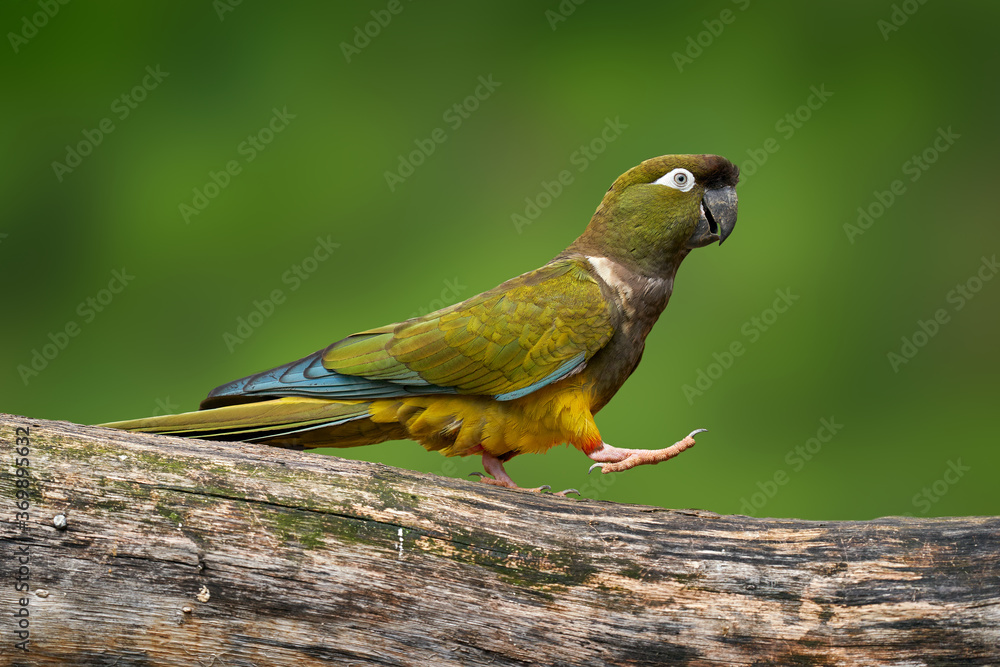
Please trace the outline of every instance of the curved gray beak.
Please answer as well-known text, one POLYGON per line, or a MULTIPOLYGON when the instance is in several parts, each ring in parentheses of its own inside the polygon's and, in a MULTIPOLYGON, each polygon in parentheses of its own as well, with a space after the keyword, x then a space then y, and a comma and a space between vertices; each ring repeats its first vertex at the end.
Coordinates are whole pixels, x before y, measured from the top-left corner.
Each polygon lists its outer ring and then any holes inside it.
POLYGON ((700 218, 695 230, 687 244, 689 248, 698 248, 717 241, 721 244, 733 231, 737 217, 737 197, 734 186, 727 186, 708 190, 705 193, 700 208, 700 218))

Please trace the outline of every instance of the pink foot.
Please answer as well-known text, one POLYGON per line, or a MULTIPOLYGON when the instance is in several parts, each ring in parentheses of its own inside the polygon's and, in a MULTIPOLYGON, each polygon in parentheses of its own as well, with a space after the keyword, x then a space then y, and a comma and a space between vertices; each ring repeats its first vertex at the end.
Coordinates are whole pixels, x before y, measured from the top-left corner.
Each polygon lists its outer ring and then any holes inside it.
POLYGON ((588 455, 591 459, 598 462, 590 467, 589 473, 596 467, 601 468, 602 473, 619 472, 644 464, 655 464, 675 457, 684 451, 695 445, 694 436, 708 429, 697 429, 681 440, 669 447, 660 450, 630 449, 617 448, 605 443, 599 448, 588 455))
MULTIPOLYGON (((482 455, 483 466, 486 471, 492 478, 478 472, 470 473, 470 475, 479 476, 481 482, 497 486, 514 489, 520 489, 535 492, 542 492, 552 489, 549 485, 533 488, 528 488, 518 487, 506 472, 501 461, 496 457, 484 451, 482 455)), ((580 495, 576 489, 568 489, 551 495, 564 497, 569 493, 574 493, 580 495)))

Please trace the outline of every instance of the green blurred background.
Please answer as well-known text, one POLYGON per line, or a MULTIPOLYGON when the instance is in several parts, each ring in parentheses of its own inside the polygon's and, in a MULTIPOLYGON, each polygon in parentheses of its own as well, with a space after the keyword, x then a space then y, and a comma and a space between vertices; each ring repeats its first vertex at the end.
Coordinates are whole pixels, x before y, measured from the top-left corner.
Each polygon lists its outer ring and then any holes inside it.
MULTIPOLYGON (((739 224, 727 245, 697 251, 684 263, 668 310, 650 336, 642 366, 597 419, 606 441, 626 447, 664 447, 698 426, 711 429, 679 460, 600 478, 587 476, 588 458, 565 447, 512 460, 507 469, 520 484, 580 488, 588 497, 722 512, 821 519, 998 514, 997 349, 1000 285, 988 263, 1000 248, 995 212, 1000 4, 991 2, 686 3, 456 2, 226 3, 70 3, 4 2, 2 75, 0 269, 4 286, 0 410, 24 415, 89 423, 191 409, 215 385, 307 354, 349 334, 461 300, 544 263, 579 235, 613 178, 644 159, 665 153, 719 153, 743 166, 739 224), (385 175, 439 127, 446 139, 392 190, 385 175), (565 168, 574 181, 519 230, 512 220, 565 168), (276 289, 285 298, 241 344, 223 338, 276 289), (233 159, 240 168, 196 216, 180 212, 233 159), (904 365, 889 360, 940 308, 945 320, 904 365), (861 234, 847 234, 861 207, 877 214, 898 178, 897 195, 861 234), (25 371, 53 339, 65 344, 37 375, 25 371), (326 261, 309 262, 319 238, 339 245, 326 261), (70 172, 53 166, 82 142, 84 155, 70 172), (797 298, 783 313, 770 312, 778 289, 797 298), (130 277, 121 293, 106 291, 116 269, 130 277), (278 110, 280 133, 261 135, 278 110), (105 118, 114 131, 91 140, 105 118), (725 353, 738 341, 745 352, 729 360, 725 353), (926 170, 906 161, 926 153, 926 170), (240 145, 258 135, 261 151, 240 145)), ((480 468, 478 458, 445 459, 409 441, 339 452, 348 456, 457 477, 480 468)))

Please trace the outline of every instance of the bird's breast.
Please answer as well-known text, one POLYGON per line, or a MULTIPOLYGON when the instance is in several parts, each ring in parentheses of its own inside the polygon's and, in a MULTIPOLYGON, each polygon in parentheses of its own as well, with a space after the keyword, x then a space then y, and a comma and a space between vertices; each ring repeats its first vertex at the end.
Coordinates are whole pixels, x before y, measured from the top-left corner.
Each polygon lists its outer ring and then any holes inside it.
POLYGON ((612 259, 588 255, 587 259, 603 286, 603 291, 614 305, 618 314, 615 324, 615 332, 611 339, 589 362, 585 372, 593 379, 592 392, 592 412, 595 413, 608 403, 635 369, 641 359, 646 337, 669 301, 673 285, 673 273, 663 276, 646 276, 612 259))

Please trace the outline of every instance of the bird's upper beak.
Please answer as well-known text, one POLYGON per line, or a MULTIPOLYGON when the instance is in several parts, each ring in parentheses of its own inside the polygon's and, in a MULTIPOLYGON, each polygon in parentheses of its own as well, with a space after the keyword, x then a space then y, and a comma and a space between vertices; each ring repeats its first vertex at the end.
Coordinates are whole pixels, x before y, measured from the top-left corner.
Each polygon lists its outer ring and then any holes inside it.
POLYGON ((688 241, 687 246, 692 249, 702 247, 718 240, 720 244, 733 232, 737 217, 737 196, 734 186, 726 186, 707 190, 700 205, 700 217, 694 232, 688 241))

